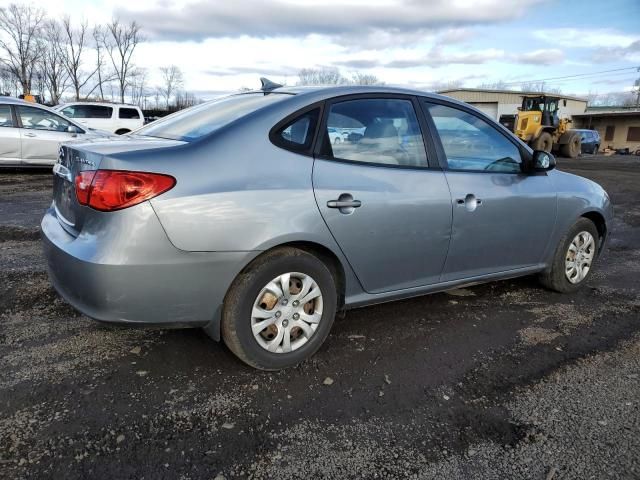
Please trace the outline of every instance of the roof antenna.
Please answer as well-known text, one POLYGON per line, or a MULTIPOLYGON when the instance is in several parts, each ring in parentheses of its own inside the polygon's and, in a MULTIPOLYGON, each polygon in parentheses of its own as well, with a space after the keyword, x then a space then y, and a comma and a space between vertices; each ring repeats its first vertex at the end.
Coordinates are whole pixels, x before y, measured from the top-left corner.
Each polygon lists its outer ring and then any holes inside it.
POLYGON ((261 90, 266 93, 270 92, 275 89, 282 87, 284 86, 282 85, 274 82, 264 77, 260 77, 261 85, 261 90))

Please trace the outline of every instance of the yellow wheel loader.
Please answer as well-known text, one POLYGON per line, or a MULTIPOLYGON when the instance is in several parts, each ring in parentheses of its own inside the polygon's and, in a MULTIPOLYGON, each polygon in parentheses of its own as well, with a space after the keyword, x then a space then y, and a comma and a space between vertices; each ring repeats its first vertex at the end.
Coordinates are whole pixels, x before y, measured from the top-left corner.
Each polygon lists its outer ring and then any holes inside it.
POLYGON ((513 123, 513 131, 519 138, 529 144, 534 150, 555 151, 566 157, 576 158, 581 150, 581 137, 578 132, 569 128, 570 120, 565 118, 560 120, 558 113, 560 100, 566 105, 566 99, 545 95, 538 96, 523 96, 523 102, 513 123))

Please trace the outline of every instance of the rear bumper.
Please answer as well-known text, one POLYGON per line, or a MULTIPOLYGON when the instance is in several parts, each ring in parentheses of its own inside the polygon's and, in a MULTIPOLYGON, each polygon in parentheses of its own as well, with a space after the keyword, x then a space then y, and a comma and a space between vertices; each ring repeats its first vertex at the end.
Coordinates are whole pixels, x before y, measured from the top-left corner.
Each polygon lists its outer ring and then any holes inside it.
POLYGON ((77 237, 72 236, 61 227, 53 208, 48 210, 41 223, 44 250, 50 280, 61 296, 76 309, 88 316, 99 321, 150 325, 204 327, 215 339, 224 296, 230 284, 254 252, 182 252, 171 245, 149 205, 141 205, 142 215, 148 217, 143 226, 109 235, 104 231, 93 235, 82 233, 77 237))

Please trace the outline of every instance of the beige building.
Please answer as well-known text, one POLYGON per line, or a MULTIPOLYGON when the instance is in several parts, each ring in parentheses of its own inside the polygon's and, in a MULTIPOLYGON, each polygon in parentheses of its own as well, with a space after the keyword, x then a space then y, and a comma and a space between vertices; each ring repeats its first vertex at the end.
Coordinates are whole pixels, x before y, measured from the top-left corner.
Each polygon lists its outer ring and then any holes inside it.
MULTIPOLYGON (((501 115, 516 115, 518 107, 522 106, 522 95, 528 95, 537 96, 545 94, 540 92, 524 92, 509 90, 499 90, 464 88, 443 90, 437 93, 439 93, 468 103, 481 110, 495 120, 499 120, 501 115)), ((567 102, 566 107, 561 101, 559 113, 560 118, 571 118, 576 114, 580 114, 586 112, 587 100, 582 98, 563 95, 557 95, 562 98, 566 98, 567 102)))
POLYGON ((597 130, 602 140, 601 149, 608 147, 615 149, 621 149, 628 148, 632 153, 640 148, 640 109, 635 108, 621 108, 603 107, 590 109, 584 113, 574 115, 574 128, 580 128, 597 130))

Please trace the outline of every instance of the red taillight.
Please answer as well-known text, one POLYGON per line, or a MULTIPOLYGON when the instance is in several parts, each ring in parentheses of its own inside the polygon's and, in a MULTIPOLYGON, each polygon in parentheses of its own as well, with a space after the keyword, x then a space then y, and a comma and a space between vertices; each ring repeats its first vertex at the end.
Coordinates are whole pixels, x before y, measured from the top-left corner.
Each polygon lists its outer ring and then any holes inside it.
POLYGON ((75 178, 76 190, 76 195, 79 203, 101 211, 112 211, 127 208, 150 199, 171 189, 177 181, 169 175, 143 172, 113 170, 81 171, 75 178))
POLYGON ((92 182, 96 172, 95 170, 86 170, 88 171, 83 171, 77 174, 75 178, 75 189, 78 202, 82 205, 88 205, 89 201, 90 191, 92 182))

